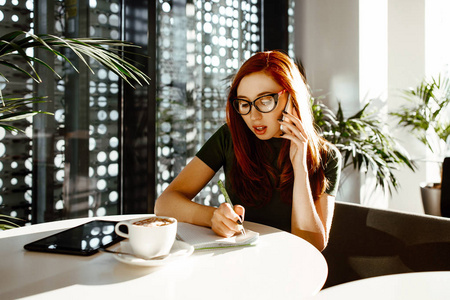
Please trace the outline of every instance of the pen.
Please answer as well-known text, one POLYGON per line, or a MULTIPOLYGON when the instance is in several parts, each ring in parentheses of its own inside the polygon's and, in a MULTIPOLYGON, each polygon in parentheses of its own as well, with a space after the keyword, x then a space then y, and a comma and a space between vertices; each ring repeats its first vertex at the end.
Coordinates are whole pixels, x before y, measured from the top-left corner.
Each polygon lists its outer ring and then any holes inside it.
MULTIPOLYGON (((220 189, 225 198, 225 201, 229 204, 230 204, 232 208, 234 207, 224 186, 221 180, 219 180, 218 183, 220 189)), ((242 220, 239 218, 237 222, 237 224, 241 226, 240 232, 241 232, 245 237, 246 233, 243 226, 242 220)))

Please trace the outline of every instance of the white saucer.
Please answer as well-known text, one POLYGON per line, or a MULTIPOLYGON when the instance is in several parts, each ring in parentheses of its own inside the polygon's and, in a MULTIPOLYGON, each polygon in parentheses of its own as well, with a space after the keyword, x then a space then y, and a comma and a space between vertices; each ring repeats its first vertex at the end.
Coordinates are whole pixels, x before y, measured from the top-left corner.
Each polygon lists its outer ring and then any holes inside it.
MULTIPOLYGON (((176 240, 168 256, 163 259, 155 260, 151 259, 147 260, 124 254, 113 254, 114 258, 119 261, 127 264, 141 266, 161 266, 186 257, 190 256, 194 250, 193 246, 184 242, 176 240)), ((131 247, 128 241, 122 241, 118 250, 120 251, 132 253, 131 247)))

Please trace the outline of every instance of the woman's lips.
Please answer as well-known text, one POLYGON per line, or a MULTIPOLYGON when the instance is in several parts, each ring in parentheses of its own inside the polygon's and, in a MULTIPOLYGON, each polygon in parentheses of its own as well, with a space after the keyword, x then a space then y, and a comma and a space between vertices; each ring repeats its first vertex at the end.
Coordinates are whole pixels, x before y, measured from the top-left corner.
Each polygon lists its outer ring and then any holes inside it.
POLYGON ((267 130, 267 126, 253 126, 253 127, 255 134, 259 135, 263 135, 266 131, 267 130))

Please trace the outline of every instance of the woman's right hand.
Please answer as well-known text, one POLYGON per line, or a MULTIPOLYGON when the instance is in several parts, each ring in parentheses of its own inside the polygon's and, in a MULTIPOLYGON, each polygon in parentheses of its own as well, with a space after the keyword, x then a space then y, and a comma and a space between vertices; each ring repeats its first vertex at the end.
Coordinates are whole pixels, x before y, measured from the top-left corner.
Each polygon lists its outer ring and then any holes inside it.
POLYGON ((243 221, 245 212, 245 208, 240 205, 234 205, 234 211, 230 204, 226 203, 223 203, 215 210, 211 219, 211 228, 217 235, 229 238, 239 232, 243 225, 240 225, 236 222, 239 220, 243 221))

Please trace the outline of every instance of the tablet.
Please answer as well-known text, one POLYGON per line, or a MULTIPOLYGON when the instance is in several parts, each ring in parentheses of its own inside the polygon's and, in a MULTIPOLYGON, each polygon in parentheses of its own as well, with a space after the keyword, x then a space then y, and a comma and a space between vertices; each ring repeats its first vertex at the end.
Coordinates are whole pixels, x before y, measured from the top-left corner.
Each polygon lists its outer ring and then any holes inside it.
POLYGON ((115 226, 119 221, 115 221, 95 220, 63 231, 38 240, 25 245, 24 247, 26 250, 43 252, 69 254, 87 256, 97 253, 99 248, 105 248, 117 243, 124 239, 115 233, 115 226))

